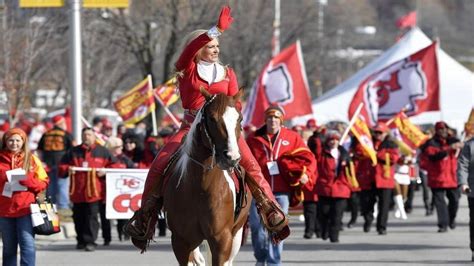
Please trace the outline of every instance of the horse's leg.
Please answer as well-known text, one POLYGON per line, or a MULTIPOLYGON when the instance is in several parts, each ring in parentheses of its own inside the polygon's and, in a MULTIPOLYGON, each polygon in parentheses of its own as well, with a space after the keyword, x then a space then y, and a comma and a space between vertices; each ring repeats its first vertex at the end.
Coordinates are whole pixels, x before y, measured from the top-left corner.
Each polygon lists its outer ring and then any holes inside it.
POLYGON ((226 230, 215 236, 213 238, 208 240, 212 255, 212 265, 230 265, 230 258, 232 246, 232 235, 230 230, 226 230))
POLYGON ((177 236, 176 234, 172 234, 171 238, 173 251, 177 260, 178 260, 179 265, 186 265, 188 264, 189 256, 190 254, 193 249, 190 245, 186 240, 182 238, 177 236))
POLYGON ((205 266, 205 260, 203 255, 200 250, 201 245, 197 247, 190 253, 188 261, 188 266, 194 266, 192 265, 202 266, 200 265, 205 266))
POLYGON ((231 252, 229 259, 229 265, 232 265, 233 261, 235 257, 239 251, 242 243, 243 229, 243 225, 236 233, 234 237, 233 236, 231 252))

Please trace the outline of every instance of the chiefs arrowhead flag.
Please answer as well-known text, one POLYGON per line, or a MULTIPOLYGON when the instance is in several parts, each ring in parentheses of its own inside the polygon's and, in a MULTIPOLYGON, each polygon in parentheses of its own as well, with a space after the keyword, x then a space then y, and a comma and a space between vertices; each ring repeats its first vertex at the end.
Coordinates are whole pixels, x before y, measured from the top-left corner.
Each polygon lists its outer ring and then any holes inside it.
POLYGON ((430 138, 422 132, 417 126, 412 123, 403 111, 400 111, 388 125, 391 129, 392 135, 393 135, 403 154, 407 155, 411 155, 415 153, 416 149, 419 147, 430 138))
POLYGON ((175 76, 167 81, 162 85, 156 88, 155 88, 154 92, 156 96, 160 99, 164 106, 168 107, 175 103, 179 98, 179 96, 177 92, 177 80, 175 76))
POLYGON ((287 119, 312 113, 311 100, 300 43, 298 40, 296 43, 284 50, 273 58, 265 67, 254 84, 248 101, 243 112, 244 120, 243 124, 248 125, 261 126, 264 122, 264 112, 272 103, 281 106, 285 112, 285 119, 287 119))
POLYGON ((374 145, 372 140, 372 136, 370 132, 369 128, 363 116, 358 116, 355 121, 353 125, 350 129, 352 133, 357 139, 361 145, 363 149, 365 155, 371 159, 372 163, 372 165, 376 165, 377 163, 377 153, 375 150, 374 145))
POLYGON ((146 78, 134 87, 124 95, 114 102, 114 106, 118 113, 122 118, 125 124, 134 124, 138 122, 144 118, 150 113, 156 109, 155 100, 153 94, 151 79, 150 74, 146 78))
POLYGON ((385 121, 390 119, 403 109, 408 117, 427 111, 435 111, 440 109, 439 98, 439 78, 437 57, 436 52, 437 45, 435 41, 433 44, 371 75, 360 83, 349 107, 349 117, 351 117, 361 102, 363 102, 364 106, 361 112, 370 126, 375 125, 378 120, 385 121))
POLYGON ((396 21, 396 24, 397 28, 402 29, 411 27, 415 27, 417 23, 417 13, 416 11, 412 11, 401 17, 396 21))

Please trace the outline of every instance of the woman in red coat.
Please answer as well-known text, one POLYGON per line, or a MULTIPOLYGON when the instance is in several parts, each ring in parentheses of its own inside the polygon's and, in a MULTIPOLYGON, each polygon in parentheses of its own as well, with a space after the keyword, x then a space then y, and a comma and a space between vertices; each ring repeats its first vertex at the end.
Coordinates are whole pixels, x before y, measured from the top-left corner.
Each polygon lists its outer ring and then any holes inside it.
MULTIPOLYGON (((205 102, 205 97, 200 93, 200 88, 204 88, 211 94, 223 93, 231 97, 238 93, 238 85, 236 76, 232 68, 222 65, 219 61, 219 42, 217 37, 230 27, 233 20, 231 16, 229 7, 224 7, 221 11, 217 25, 208 30, 198 30, 193 32, 188 36, 185 47, 175 65, 178 73, 179 88, 183 107, 185 111, 182 126, 163 148, 152 163, 146 182, 142 198, 142 206, 135 216, 136 220, 130 230, 148 238, 152 238, 154 225, 156 220, 157 212, 162 206, 162 174, 168 163, 171 155, 175 153, 181 144, 181 140, 188 131, 198 112, 205 102)), ((287 225, 288 221, 274 197, 270 188, 243 137, 241 137, 238 142, 241 155, 240 165, 245 169, 248 177, 253 179, 258 186, 258 189, 252 189, 254 197, 261 207, 261 215, 266 215, 271 231, 280 232, 281 238, 285 238, 289 232, 287 225)), ((135 241, 138 247, 143 249, 147 241, 135 241)))
POLYGON ((2 139, 3 146, 0 150, 0 189, 3 193, 0 197, 0 232, 2 233, 3 251, 3 265, 17 265, 17 248, 20 247, 20 265, 35 265, 35 248, 33 228, 30 215, 30 204, 35 202, 36 195, 47 188, 49 179, 39 159, 30 153, 26 133, 22 130, 18 128, 14 128, 7 131, 4 135, 2 139), (11 182, 8 181, 7 172, 14 169, 23 169, 26 173, 26 177, 18 182, 26 189, 19 191, 13 191, 9 189, 11 182))
POLYGON ((351 194, 351 188, 348 179, 348 175, 351 175, 350 170, 350 157, 348 153, 342 146, 338 145, 340 136, 337 131, 330 130, 325 134, 323 150, 317 158, 318 170, 318 177, 315 190, 319 197, 318 206, 318 219, 321 226, 321 234, 323 241, 329 237, 331 242, 339 242, 339 231, 341 227, 343 214, 347 200, 351 194))

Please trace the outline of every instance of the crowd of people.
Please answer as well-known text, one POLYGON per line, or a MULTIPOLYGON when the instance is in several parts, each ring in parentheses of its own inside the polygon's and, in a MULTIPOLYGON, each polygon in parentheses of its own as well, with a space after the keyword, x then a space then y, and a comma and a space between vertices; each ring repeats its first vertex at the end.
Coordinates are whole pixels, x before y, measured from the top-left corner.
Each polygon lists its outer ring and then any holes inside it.
MULTIPOLYGON (((456 228, 456 216, 461 191, 470 192, 469 205, 474 205, 474 196, 469 187, 473 184, 474 171, 470 169, 472 142, 464 146, 444 121, 437 122, 428 132, 432 136, 413 154, 402 154, 385 123, 380 122, 370 129, 377 159, 375 163, 354 136, 340 140, 346 126, 342 123, 331 123, 319 127, 313 118, 304 126, 285 128, 285 110, 277 105, 272 105, 264 112, 265 122, 261 128, 246 128, 238 143, 242 158, 240 163, 247 173, 247 183, 253 196, 249 221, 254 254, 258 265, 281 265, 284 239, 290 234, 287 215, 290 207, 302 204, 305 221, 304 239, 316 237, 336 243, 340 241, 344 211, 349 210, 351 215, 346 228, 353 228, 359 215, 363 217, 362 231, 369 234, 375 220, 375 229, 380 236, 389 233, 389 213, 393 206, 396 219, 408 219, 412 208, 413 195, 419 186, 423 191, 427 216, 436 209, 438 232, 443 233, 456 228)), ((0 190, 7 184, 6 171, 18 168, 25 169, 27 178, 21 182, 28 190, 14 192, 11 197, 0 197, 0 223, 3 245, 3 259, 6 265, 16 265, 16 249, 19 244, 22 264, 34 266, 34 238, 28 207, 43 190, 56 203, 63 218, 71 214, 77 235, 77 250, 94 251, 97 244, 98 232, 101 227, 104 246, 111 243, 111 223, 105 218, 105 171, 94 171, 103 168, 150 168, 143 193, 141 208, 135 213, 136 221, 127 232, 123 232, 124 220, 116 221, 120 240, 131 238, 134 245, 143 251, 154 236, 154 230, 158 225, 159 235, 166 235, 166 226, 163 219, 159 220, 157 216, 163 205, 163 172, 169 162, 170 157, 179 147, 205 100, 199 91, 203 87, 213 94, 221 93, 234 97, 238 90, 236 75, 232 69, 219 63, 219 44, 217 38, 233 23, 228 6, 222 10, 216 27, 191 33, 176 66, 184 113, 181 128, 161 128, 158 136, 147 136, 146 124, 140 123, 130 130, 120 125, 115 132, 107 119, 96 117, 91 126, 82 128, 82 143, 75 143, 67 131, 64 117, 58 115, 51 120, 52 127, 30 148, 27 132, 18 128, 6 129, 2 138, 0 154, 0 190), (82 172, 79 168, 90 169, 82 172)), ((474 238, 471 230, 471 249, 474 238)), ((469 214, 474 217, 473 209, 469 214)))

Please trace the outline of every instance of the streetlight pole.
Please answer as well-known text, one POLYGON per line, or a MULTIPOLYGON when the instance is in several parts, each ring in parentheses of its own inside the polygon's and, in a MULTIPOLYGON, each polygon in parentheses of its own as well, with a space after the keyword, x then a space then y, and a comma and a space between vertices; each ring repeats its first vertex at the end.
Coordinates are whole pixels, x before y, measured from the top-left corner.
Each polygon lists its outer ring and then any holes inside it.
POLYGON ((78 145, 82 142, 81 138, 82 98, 82 55, 81 32, 81 0, 71 0, 70 38, 71 38, 70 44, 71 48, 70 61, 70 75, 72 94, 71 92, 72 98, 71 100, 72 104, 72 130, 74 139, 78 145))

